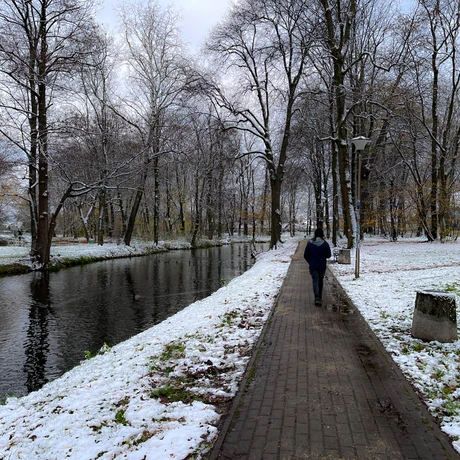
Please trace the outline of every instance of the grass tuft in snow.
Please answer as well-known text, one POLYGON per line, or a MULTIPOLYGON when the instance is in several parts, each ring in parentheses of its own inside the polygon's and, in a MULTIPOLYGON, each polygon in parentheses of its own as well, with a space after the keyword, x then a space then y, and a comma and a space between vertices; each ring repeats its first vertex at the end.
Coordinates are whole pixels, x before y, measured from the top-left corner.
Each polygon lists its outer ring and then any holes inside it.
POLYGON ((0 265, 0 277, 2 276, 6 276, 24 274, 29 272, 30 271, 30 267, 29 266, 17 263, 11 263, 13 264, 4 265, 0 265))

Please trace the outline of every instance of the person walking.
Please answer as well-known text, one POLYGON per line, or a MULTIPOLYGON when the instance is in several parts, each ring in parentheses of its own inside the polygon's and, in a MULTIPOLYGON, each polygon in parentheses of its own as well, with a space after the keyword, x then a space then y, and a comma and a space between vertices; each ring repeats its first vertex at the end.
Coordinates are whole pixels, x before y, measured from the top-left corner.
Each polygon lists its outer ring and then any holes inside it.
POLYGON ((307 243, 304 253, 304 259, 308 262, 310 274, 313 282, 313 288, 315 299, 315 305, 321 305, 323 286, 323 282, 326 270, 327 263, 327 259, 331 257, 331 250, 329 244, 324 239, 324 233, 321 228, 317 228, 314 234, 314 238, 307 243))

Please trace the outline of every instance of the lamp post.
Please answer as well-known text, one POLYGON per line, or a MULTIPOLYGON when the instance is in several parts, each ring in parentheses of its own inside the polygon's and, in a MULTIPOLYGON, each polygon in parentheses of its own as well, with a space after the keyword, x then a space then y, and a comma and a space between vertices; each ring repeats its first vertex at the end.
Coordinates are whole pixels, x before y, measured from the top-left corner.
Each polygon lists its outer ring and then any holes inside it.
POLYGON ((359 278, 360 270, 360 210, 361 204, 360 200, 361 196, 361 167, 362 161, 361 154, 362 152, 370 141, 370 139, 363 136, 359 136, 352 139, 351 141, 354 146, 358 156, 357 186, 356 201, 356 246, 355 269, 355 278, 359 278))

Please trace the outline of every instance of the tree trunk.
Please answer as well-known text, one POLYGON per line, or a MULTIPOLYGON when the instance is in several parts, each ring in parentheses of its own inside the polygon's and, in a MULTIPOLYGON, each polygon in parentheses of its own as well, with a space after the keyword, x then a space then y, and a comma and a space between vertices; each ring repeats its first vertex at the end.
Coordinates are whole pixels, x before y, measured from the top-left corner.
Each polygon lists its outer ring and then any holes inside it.
MULTIPOLYGON (((438 229, 438 216, 437 212, 438 190, 438 143, 439 123, 438 108, 439 86, 439 70, 437 62, 439 48, 437 42, 437 36, 436 32, 437 24, 437 17, 430 23, 431 29, 432 44, 431 69, 433 74, 432 87, 431 122, 431 184, 430 201, 431 223, 431 229, 429 239, 434 241, 437 237, 438 229)), ((433 7, 436 9, 432 12, 437 16, 440 11, 439 1, 435 0, 433 7)))
POLYGON ((165 218, 167 231, 168 233, 172 233, 173 231, 173 227, 171 213, 171 201, 172 203, 171 194, 169 177, 169 173, 166 173, 166 186, 165 195, 166 195, 165 199, 166 209, 165 218))
POLYGON ((271 249, 275 248, 276 249, 279 242, 281 242, 282 227, 281 220, 281 183, 282 181, 278 174, 274 176, 276 177, 270 179, 271 189, 271 232, 270 247, 271 249))
MULTIPOLYGON (((49 192, 48 188, 49 184, 47 151, 48 147, 47 116, 46 87, 44 83, 38 84, 39 94, 39 100, 38 107, 39 111, 38 122, 38 130, 39 134, 38 139, 39 146, 38 153, 38 223, 36 261, 41 268, 46 267, 50 259, 50 252, 52 235, 49 234, 49 192)), ((44 54, 46 54, 46 41, 43 37, 42 50, 42 63, 46 62, 44 54)), ((40 75, 45 75, 45 71, 44 64, 40 64, 40 75)))
POLYGON ((89 243, 90 237, 91 237, 88 226, 88 222, 94 208, 94 205, 92 204, 86 216, 83 213, 83 207, 82 203, 79 203, 78 206, 80 217, 83 227, 87 243, 89 243))
POLYGON ((128 246, 130 245, 135 225, 136 220, 140 205, 142 199, 144 195, 146 181, 147 181, 150 159, 146 151, 143 159, 143 169, 139 184, 137 188, 134 200, 132 206, 128 221, 126 227, 126 231, 124 235, 124 243, 128 246))
POLYGON ((108 236, 109 238, 113 238, 115 223, 115 218, 114 207, 112 199, 109 199, 108 211, 110 211, 109 215, 106 217, 108 218, 107 222, 108 236))
POLYGON ((315 209, 316 219, 316 228, 322 228, 324 219, 323 215, 322 200, 322 182, 320 174, 318 174, 314 182, 315 209))
POLYGON ((267 200, 269 189, 269 179, 268 175, 269 173, 267 168, 265 171, 264 189, 263 187, 262 205, 260 222, 261 228, 261 234, 265 234, 265 219, 267 211, 267 200))
POLYGON ((195 209, 192 236, 191 240, 191 244, 192 248, 196 246, 201 220, 201 200, 199 190, 199 181, 197 176, 195 184, 195 209))
POLYGON ((208 186, 206 192, 206 212, 207 234, 207 238, 211 241, 214 237, 215 228, 215 224, 214 207, 215 201, 213 196, 214 186, 213 187, 214 182, 212 173, 212 169, 210 168, 207 175, 207 181, 208 186))
POLYGON ((218 238, 222 238, 223 226, 223 193, 224 173, 225 171, 222 163, 220 160, 219 167, 218 192, 218 202, 217 207, 218 205, 217 230, 217 234, 218 238))
POLYGON ((154 204, 153 227, 153 239, 155 244, 158 244, 159 240, 159 218, 160 198, 159 175, 159 159, 156 154, 153 160, 154 180, 154 204))
POLYGON ((175 169, 176 184, 178 192, 178 197, 179 215, 180 229, 182 234, 186 233, 185 232, 185 224, 184 201, 182 188, 182 184, 179 172, 178 165, 177 163, 175 169))
POLYGON ((97 239, 98 245, 102 246, 104 243, 104 216, 106 208, 106 193, 105 189, 102 189, 99 196, 99 211, 98 222, 97 239))
POLYGON ((356 17, 356 0, 349 0, 348 8, 341 11, 342 2, 338 2, 338 10, 331 8, 328 0, 320 0, 323 7, 327 30, 329 51, 333 62, 332 91, 331 108, 334 112, 332 119, 333 124, 332 133, 336 144, 338 159, 338 174, 340 185, 344 226, 344 232, 348 242, 347 247, 351 248, 353 244, 353 215, 351 195, 348 144, 348 134, 346 124, 346 111, 345 72, 346 53, 352 48, 348 46, 352 37, 354 21, 356 17))
POLYGON ((341 196, 343 221, 344 223, 344 233, 347 240, 347 248, 350 249, 353 245, 354 240, 353 236, 352 213, 350 178, 348 156, 348 149, 346 144, 343 145, 339 139, 337 148, 338 152, 338 158, 339 176, 341 196))
POLYGON ((338 169, 338 156, 335 142, 331 142, 332 158, 332 183, 333 205, 333 218, 332 241, 333 245, 336 246, 338 245, 339 230, 340 226, 339 203, 339 192, 338 169))
MULTIPOLYGON (((30 90, 31 108, 31 114, 29 118, 30 134, 30 146, 28 170, 29 179, 28 190, 30 220, 31 242, 31 252, 36 253, 37 247, 38 219, 37 181, 38 174, 37 167, 38 135, 38 106, 36 102, 35 90, 30 90)), ((32 81, 30 84, 33 85, 32 81)))
POLYGON ((124 237, 124 241, 125 245, 130 246, 137 215, 140 205, 142 199, 144 194, 144 190, 143 186, 139 186, 136 192, 131 211, 126 227, 126 231, 124 237))

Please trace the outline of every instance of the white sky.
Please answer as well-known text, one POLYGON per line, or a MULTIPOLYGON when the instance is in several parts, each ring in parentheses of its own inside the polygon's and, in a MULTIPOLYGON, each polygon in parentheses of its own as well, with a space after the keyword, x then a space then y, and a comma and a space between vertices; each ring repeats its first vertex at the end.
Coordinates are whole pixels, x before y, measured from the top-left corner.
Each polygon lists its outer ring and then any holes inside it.
MULTIPOLYGON (((212 28, 222 19, 229 8, 232 0, 158 0, 160 4, 164 7, 172 5, 174 9, 181 13, 183 18, 181 26, 183 38, 193 51, 198 50, 212 28)), ((116 30, 119 23, 118 17, 115 10, 117 5, 123 0, 100 0, 102 7, 101 11, 98 16, 98 21, 111 30, 116 30)), ((141 0, 136 1, 143 2, 141 0)))

